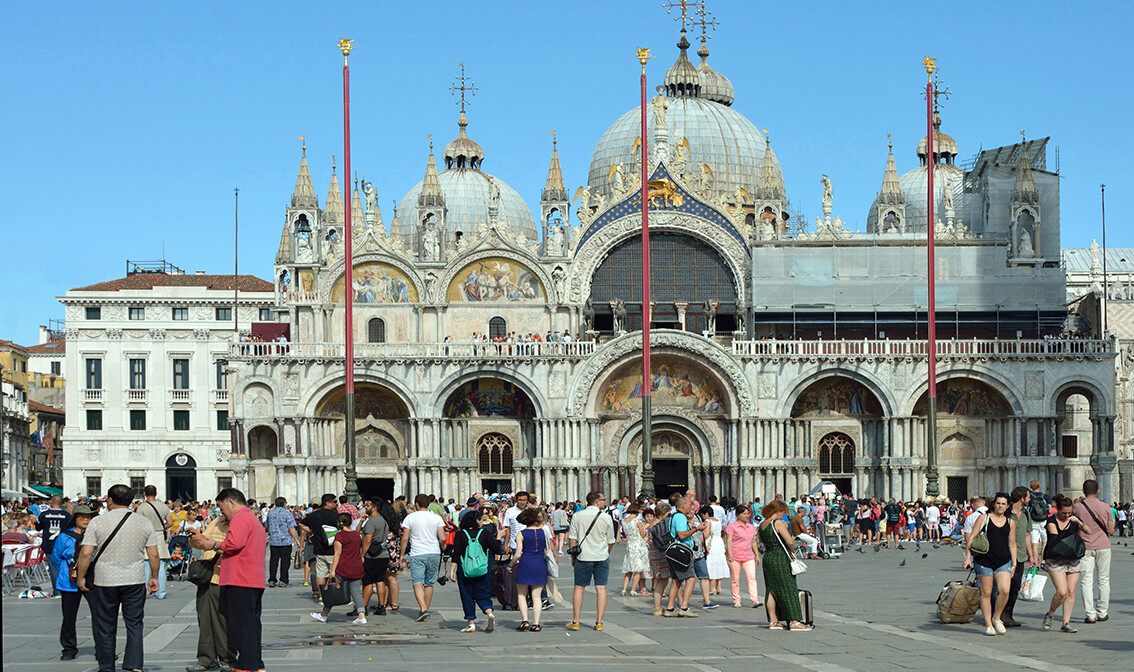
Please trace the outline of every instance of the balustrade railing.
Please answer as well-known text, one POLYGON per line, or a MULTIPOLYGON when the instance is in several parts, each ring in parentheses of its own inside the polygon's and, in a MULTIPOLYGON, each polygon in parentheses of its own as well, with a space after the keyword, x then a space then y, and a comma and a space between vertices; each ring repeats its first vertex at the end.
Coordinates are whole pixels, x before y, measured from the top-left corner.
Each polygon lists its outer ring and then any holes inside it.
POLYGON ((144 403, 148 401, 149 391, 148 389, 131 388, 124 391, 125 396, 127 403, 144 403))
MULTIPOLYGON (((353 346, 356 359, 421 358, 425 359, 444 358, 535 358, 539 357, 582 358, 591 355, 595 349, 595 341, 575 341, 571 342, 481 343, 443 342, 415 343, 357 343, 353 346)), ((241 343, 231 346, 232 357, 255 359, 290 359, 345 358, 345 345, 341 343, 293 343, 266 342, 262 343, 241 343)))
MULTIPOLYGON (((780 340, 762 340, 758 341, 733 341, 732 347, 733 354, 741 357, 762 358, 794 357, 811 358, 927 358, 929 349, 927 340, 832 340, 810 341, 780 340)), ((942 358, 1052 358, 1115 355, 1114 344, 1107 340, 1067 339, 943 339, 936 342, 937 357, 942 358)))
POLYGON ((191 401, 192 394, 192 390, 186 389, 169 389, 171 402, 182 403, 187 403, 191 401))

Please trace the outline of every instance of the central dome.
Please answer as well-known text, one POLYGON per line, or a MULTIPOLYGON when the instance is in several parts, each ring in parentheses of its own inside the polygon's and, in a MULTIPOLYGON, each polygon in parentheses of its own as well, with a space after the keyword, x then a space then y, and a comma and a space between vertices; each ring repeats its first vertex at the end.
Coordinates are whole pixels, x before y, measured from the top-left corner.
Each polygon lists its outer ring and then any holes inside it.
MULTIPOLYGON (((499 188, 499 224, 509 230, 518 231, 529 240, 537 239, 537 229, 533 215, 521 195, 503 181, 480 170, 454 168, 439 172, 438 178, 445 201, 445 239, 451 241, 458 230, 467 236, 474 234, 479 224, 487 220, 491 190, 490 177, 499 188)), ((417 225, 421 218, 418 211, 418 198, 424 185, 424 180, 414 185, 399 202, 395 222, 403 239, 407 241, 416 241, 417 225)))

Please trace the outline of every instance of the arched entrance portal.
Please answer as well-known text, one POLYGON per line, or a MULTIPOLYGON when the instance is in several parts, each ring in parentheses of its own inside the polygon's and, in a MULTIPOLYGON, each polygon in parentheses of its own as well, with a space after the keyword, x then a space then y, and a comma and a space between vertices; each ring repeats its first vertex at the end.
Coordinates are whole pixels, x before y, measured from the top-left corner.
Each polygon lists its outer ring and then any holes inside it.
POLYGON ((690 462, 691 448, 687 437, 672 431, 654 432, 652 450, 655 492, 661 497, 667 497, 676 492, 684 493, 689 487, 691 466, 690 462))
POLYGON ((197 488, 196 465, 195 461, 190 455, 183 453, 178 453, 167 459, 165 467, 166 477, 166 486, 165 491, 168 497, 179 499, 186 503, 197 499, 197 488))

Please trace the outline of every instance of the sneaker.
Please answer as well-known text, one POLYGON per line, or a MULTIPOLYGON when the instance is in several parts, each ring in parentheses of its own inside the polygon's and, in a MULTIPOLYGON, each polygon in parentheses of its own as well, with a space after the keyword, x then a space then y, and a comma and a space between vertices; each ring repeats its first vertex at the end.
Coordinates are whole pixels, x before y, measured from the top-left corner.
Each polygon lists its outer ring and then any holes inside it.
POLYGON ((430 611, 422 611, 416 619, 415 618, 416 622, 423 622, 429 619, 430 615, 430 611))
POLYGON ((663 617, 678 617, 678 612, 674 609, 665 609, 662 614, 663 617))
POLYGON ((603 631, 604 627, 602 622, 597 622, 593 625, 593 629, 596 631, 603 631))
POLYGON ((995 628, 992 626, 987 626, 985 631, 984 634, 988 636, 993 636, 994 638, 997 634, 995 628))
POLYGON ((1073 634, 1078 632, 1077 630, 1069 624, 1063 624, 1060 629, 1060 632, 1069 634, 1073 634))
POLYGON ((489 633, 494 632, 495 626, 495 614, 489 614, 487 617, 487 623, 485 631, 489 633))
POLYGON ((733 604, 734 609, 735 608, 742 608, 742 604, 739 602, 737 602, 733 604))
POLYGON ((1010 628, 1023 626, 1021 625, 1023 624, 1016 620, 1010 615, 1003 615, 1001 621, 1005 627, 1010 628))
POLYGON ((993 626, 997 634, 1001 635, 1006 634, 1007 630, 1004 624, 1001 620, 993 620, 993 626))
POLYGON ((1109 620, 1109 614, 1107 615, 1101 616, 1096 619, 1097 622, 1104 622, 1109 620))
POLYGON ((1046 631, 1050 630, 1053 620, 1053 613, 1046 613, 1043 619, 1042 629, 1046 631))
POLYGON ((60 658, 61 661, 70 661, 76 659, 77 654, 71 653, 63 653, 60 658))
POLYGON ((313 619, 323 623, 327 623, 327 617, 323 616, 321 612, 311 612, 310 615, 313 619))
POLYGON ((699 614, 688 609, 689 608, 685 608, 680 610, 677 614, 679 617, 692 618, 698 618, 699 614))
POLYGON ((581 628, 579 621, 571 621, 566 624, 566 629, 574 631, 579 631, 581 628))
POLYGON ((382 616, 386 615, 386 607, 383 605, 378 605, 372 609, 372 614, 382 616))
POLYGON ((759 601, 755 601, 751 606, 753 608, 758 608, 763 606, 763 602, 759 601))
POLYGON ((549 611, 555 608, 555 604, 548 599, 544 599, 541 606, 543 611, 549 611))
POLYGON ((287 582, 280 582, 276 585, 279 587, 287 588, 289 587, 289 583, 287 582))
POLYGON ((276 587, 278 582, 274 581, 270 581, 267 583, 267 587, 272 588, 276 587))
POLYGON ((360 615, 350 622, 353 625, 363 625, 367 624, 367 619, 363 616, 360 615))
POLYGON ((706 603, 708 604, 703 604, 701 608, 704 610, 708 610, 717 609, 720 605, 712 602, 706 603))

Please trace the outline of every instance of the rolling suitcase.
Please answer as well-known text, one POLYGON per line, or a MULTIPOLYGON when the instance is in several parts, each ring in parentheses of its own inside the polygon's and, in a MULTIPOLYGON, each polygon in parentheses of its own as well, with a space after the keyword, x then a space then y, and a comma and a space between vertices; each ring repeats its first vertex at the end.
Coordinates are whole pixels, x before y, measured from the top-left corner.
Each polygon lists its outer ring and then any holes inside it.
POLYGON ((949 581, 943 588, 937 600, 936 615, 942 623, 968 623, 973 620, 980 605, 980 591, 976 584, 971 581, 971 574, 963 581, 949 581))
POLYGON ((798 594, 803 617, 803 623, 810 626, 814 626, 814 614, 812 592, 805 590, 799 590, 798 594))
POLYGON ((493 594, 500 603, 503 610, 518 610, 518 592, 515 571, 511 564, 501 564, 496 565, 493 581, 493 594))

